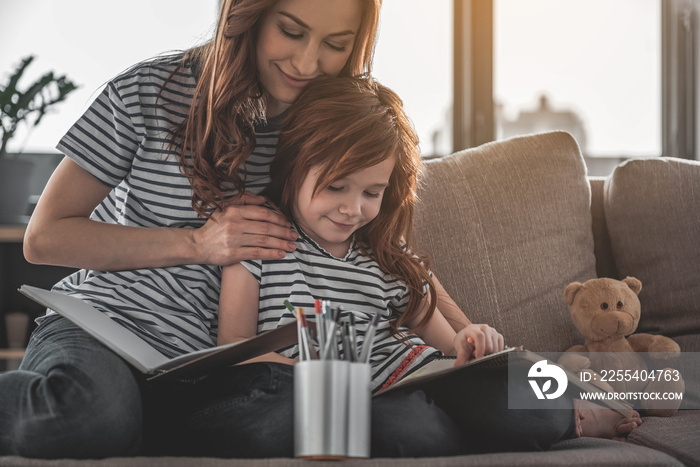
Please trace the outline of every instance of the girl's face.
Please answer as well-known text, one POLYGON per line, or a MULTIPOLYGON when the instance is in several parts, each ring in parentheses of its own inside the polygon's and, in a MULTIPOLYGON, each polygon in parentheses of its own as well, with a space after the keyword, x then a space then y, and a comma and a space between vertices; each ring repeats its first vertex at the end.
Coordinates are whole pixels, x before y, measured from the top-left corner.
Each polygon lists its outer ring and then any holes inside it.
POLYGON ((337 257, 343 257, 347 252, 351 235, 358 229, 372 221, 379 213, 383 197, 395 164, 395 159, 391 157, 378 164, 354 173, 343 179, 334 181, 330 186, 317 192, 315 197, 311 197, 320 172, 318 167, 312 168, 307 175, 297 195, 293 210, 294 217, 305 233, 331 254, 337 257))
POLYGON ((352 52, 354 41, 361 22, 361 8, 359 0, 281 0, 262 18, 256 46, 257 64, 260 79, 267 96, 267 118, 279 115, 295 101, 302 89, 311 79, 323 75, 337 76, 345 65, 352 52))

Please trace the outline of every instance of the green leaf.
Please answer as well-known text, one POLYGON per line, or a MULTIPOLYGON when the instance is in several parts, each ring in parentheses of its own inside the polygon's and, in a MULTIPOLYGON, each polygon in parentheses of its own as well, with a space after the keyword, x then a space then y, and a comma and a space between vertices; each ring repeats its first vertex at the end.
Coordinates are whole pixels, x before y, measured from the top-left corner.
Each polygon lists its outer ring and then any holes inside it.
POLYGON ((4 108, 8 104, 11 102, 12 96, 17 93, 17 84, 29 64, 34 60, 34 56, 30 55, 22 60, 22 62, 11 76, 7 85, 0 89, 0 107, 4 108))
POLYGON ((0 128, 2 132, 0 148, 0 156, 4 153, 7 142, 13 137, 18 126, 24 122, 32 127, 39 124, 45 114, 56 104, 66 99, 69 94, 79 88, 64 75, 56 77, 53 72, 48 72, 35 81, 23 92, 18 89, 19 82, 29 64, 35 59, 33 55, 24 58, 9 79, 6 85, 0 88, 0 128), (27 120, 30 116, 34 117, 32 121, 27 120))

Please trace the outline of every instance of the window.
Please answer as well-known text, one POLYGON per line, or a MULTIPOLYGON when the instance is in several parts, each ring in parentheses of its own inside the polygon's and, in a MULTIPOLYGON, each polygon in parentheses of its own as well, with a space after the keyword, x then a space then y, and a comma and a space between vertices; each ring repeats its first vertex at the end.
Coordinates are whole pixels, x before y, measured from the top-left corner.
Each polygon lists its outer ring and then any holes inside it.
POLYGON ((424 156, 444 155, 452 152, 452 123, 453 50, 452 46, 453 2, 449 0, 383 0, 380 27, 376 45, 373 74, 380 82, 393 90, 402 98, 407 114, 413 122, 421 142, 421 151, 424 156))
MULTIPOLYGON (((41 125, 30 132, 19 134, 11 143, 10 151, 41 152, 54 152, 55 145, 69 127, 82 113, 109 79, 138 61, 172 50, 189 48, 211 37, 218 11, 218 0, 125 0, 107 11, 92 0, 23 0, 3 3, 0 19, 0 42, 12 45, 0 48, 0 71, 5 77, 19 64, 22 57, 31 54, 38 56, 27 70, 21 84, 28 84, 32 79, 49 70, 66 75, 81 87, 55 108, 57 112, 46 116, 41 125)), ((420 0, 384 0, 381 15, 381 28, 377 43, 374 74, 381 82, 394 90, 404 100, 405 108, 419 135, 423 154, 451 153, 452 55, 452 1, 427 2, 420 0)))
POLYGON ((659 0, 503 0, 494 0, 494 15, 493 89, 495 105, 495 127, 497 139, 519 134, 556 129, 568 130, 576 137, 584 155, 594 157, 640 157, 661 155, 662 141, 661 5, 659 0))
POLYGON ((34 54, 36 58, 26 71, 20 85, 28 85, 44 72, 53 71, 59 75, 65 75, 81 87, 56 107, 57 112, 46 115, 39 126, 29 133, 18 133, 7 150, 33 152, 55 152, 54 146, 76 119, 80 116, 110 78, 139 61, 169 51, 188 48, 205 41, 212 34, 218 12, 218 0, 123 0, 106 8, 104 3, 91 0, 23 0, 3 2, 0 20, 0 71, 3 83, 25 55, 34 54))

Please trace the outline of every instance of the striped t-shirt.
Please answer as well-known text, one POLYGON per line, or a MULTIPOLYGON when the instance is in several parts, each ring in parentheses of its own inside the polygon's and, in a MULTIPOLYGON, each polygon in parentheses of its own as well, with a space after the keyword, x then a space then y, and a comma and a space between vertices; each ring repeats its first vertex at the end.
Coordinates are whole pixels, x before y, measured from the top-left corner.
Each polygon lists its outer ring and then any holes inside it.
MULTIPOLYGON (((102 222, 143 227, 198 228, 206 222, 192 209, 190 184, 179 168, 179 154, 168 149, 173 129, 185 119, 191 104, 196 78, 191 66, 182 67, 173 75, 183 56, 174 56, 141 63, 111 81, 91 106, 59 142, 56 148, 113 190, 92 213, 91 218, 102 222)), ((137 334, 166 355, 174 356, 215 345, 218 328, 218 305, 220 289, 221 267, 208 265, 184 265, 173 267, 114 272, 90 270, 80 270, 55 285, 53 289, 81 298, 137 334)), ((245 183, 248 190, 258 193, 269 183, 269 166, 276 150, 280 119, 256 126, 256 148, 245 165, 246 174, 245 183)), ((236 192, 228 191, 225 196, 233 196, 236 192)))
MULTIPOLYGON (((341 320, 346 320, 351 312, 355 317, 358 347, 362 345, 366 330, 374 315, 379 314, 380 318, 373 344, 370 362, 372 369, 372 390, 376 391, 410 373, 440 354, 438 350, 428 346, 417 336, 407 334, 408 329, 401 329, 408 338, 404 344, 391 334, 390 321, 403 311, 408 304, 409 294, 405 283, 384 272, 372 258, 362 254, 358 246, 353 243, 345 257, 337 258, 327 252, 295 225, 300 235, 296 243, 297 249, 280 260, 251 260, 240 263, 251 272, 260 285, 259 298, 258 333, 272 329, 296 320, 296 316, 285 307, 284 300, 289 300, 296 308, 303 307, 307 319, 314 320, 314 299, 330 300, 332 308, 341 306, 346 310, 341 313, 341 320)), ((291 358, 298 358, 298 345, 277 351, 281 355, 291 358)))

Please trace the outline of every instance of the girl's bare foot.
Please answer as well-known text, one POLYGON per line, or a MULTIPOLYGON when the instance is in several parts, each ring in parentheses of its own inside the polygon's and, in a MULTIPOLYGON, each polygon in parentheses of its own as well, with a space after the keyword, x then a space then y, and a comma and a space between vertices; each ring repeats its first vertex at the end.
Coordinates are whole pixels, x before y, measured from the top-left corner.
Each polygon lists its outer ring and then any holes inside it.
POLYGON ((630 409, 630 415, 626 416, 614 411, 586 401, 575 399, 574 402, 575 426, 575 432, 577 437, 591 437, 611 439, 625 441, 628 434, 643 422, 638 412, 630 409))

